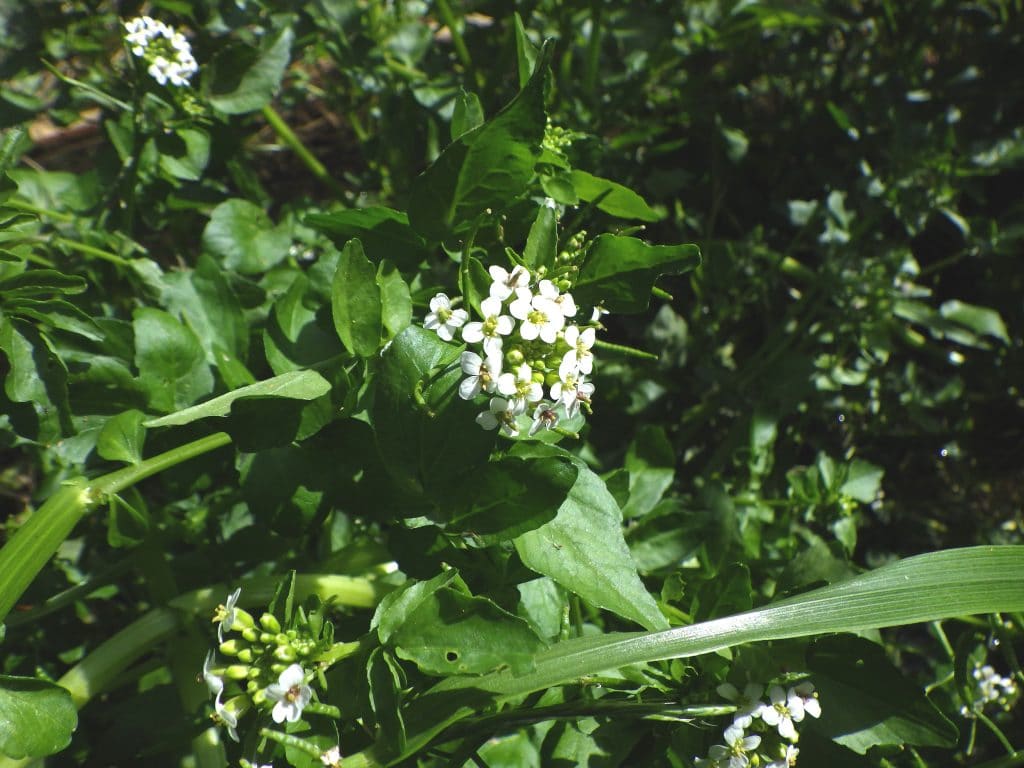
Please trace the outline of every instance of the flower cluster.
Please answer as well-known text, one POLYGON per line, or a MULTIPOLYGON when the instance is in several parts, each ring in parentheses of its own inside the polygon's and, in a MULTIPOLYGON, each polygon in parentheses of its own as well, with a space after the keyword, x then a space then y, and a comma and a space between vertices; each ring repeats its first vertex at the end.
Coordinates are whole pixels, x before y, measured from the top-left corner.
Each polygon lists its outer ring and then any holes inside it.
POLYGON ((191 77, 198 71, 198 65, 193 56, 190 45, 184 36, 163 22, 155 20, 148 16, 132 18, 124 24, 126 30, 125 41, 129 46, 133 55, 142 59, 148 65, 147 72, 161 85, 187 86, 191 77))
POLYGON ((488 409, 477 416, 477 424, 486 429, 499 429, 511 438, 519 435, 518 416, 532 409, 533 422, 529 434, 556 427, 562 417, 573 418, 582 408, 588 412, 595 387, 588 379, 594 368, 593 348, 596 338, 597 309, 590 324, 572 324, 579 311, 566 280, 539 279, 534 283, 534 277, 524 266, 516 266, 510 271, 498 266, 489 267, 491 282, 488 296, 480 304, 480 318, 471 322, 469 312, 442 292, 433 297, 423 325, 447 341, 454 341, 457 332, 471 348, 463 352, 459 363, 465 376, 459 388, 460 397, 470 401, 482 393, 490 396, 488 409), (545 401, 545 387, 550 399, 545 401))
POLYGON ((774 684, 768 691, 768 702, 763 700, 764 686, 752 683, 747 685, 742 693, 729 682, 718 687, 718 693, 737 707, 733 721, 724 731, 723 744, 711 746, 707 758, 694 758, 697 768, 745 768, 749 765, 763 765, 767 768, 788 768, 795 765, 800 750, 795 746, 799 738, 796 727, 808 715, 815 718, 820 717, 821 707, 813 686, 809 681, 787 689, 774 684), (747 733, 756 729, 761 733, 747 733))
POLYGON ((973 701, 970 709, 964 712, 968 717, 982 711, 987 705, 994 705, 1008 711, 1017 702, 1019 691, 1018 686, 1012 678, 999 675, 991 665, 976 664, 972 672, 972 677, 974 681, 973 701))
POLYGON ((239 717, 253 707, 269 708, 274 723, 296 722, 312 699, 313 692, 307 681, 307 672, 297 660, 308 658, 321 649, 318 644, 293 630, 284 631, 274 614, 264 613, 258 620, 237 605, 241 590, 237 589, 215 612, 214 621, 218 623, 219 652, 232 661, 224 666, 217 666, 217 654, 212 651, 206 657, 202 674, 210 692, 214 697, 214 721, 225 726, 231 739, 238 741, 237 726, 239 717), (245 689, 225 702, 223 697, 226 686, 233 682, 245 689), (239 637, 224 637, 235 632, 239 637))

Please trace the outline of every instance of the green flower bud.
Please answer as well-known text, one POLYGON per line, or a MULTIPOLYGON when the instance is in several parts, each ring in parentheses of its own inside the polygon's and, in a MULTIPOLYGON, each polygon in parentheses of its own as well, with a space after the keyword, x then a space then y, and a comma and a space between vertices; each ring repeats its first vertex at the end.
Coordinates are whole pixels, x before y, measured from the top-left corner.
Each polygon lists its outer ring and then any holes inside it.
POLYGON ((239 651, 237 655, 239 660, 247 664, 251 664, 254 658, 254 655, 251 648, 244 648, 239 651))
POLYGON ((225 671, 225 676, 231 679, 238 680, 246 679, 253 668, 245 664, 234 664, 227 667, 225 671))
POLYGON ((258 680, 262 673, 260 669, 255 667, 250 667, 248 677, 251 680, 258 680))
POLYGON ((266 612, 261 615, 260 620, 259 620, 262 627, 268 632, 275 634, 279 633, 281 630, 281 625, 277 618, 273 614, 266 612))
POLYGON ((261 632, 259 638, 261 643, 265 645, 269 645, 277 643, 277 634, 275 633, 261 632))
POLYGON ((260 689, 252 694, 252 699, 255 705, 259 706, 267 700, 267 695, 265 689, 260 689))
POLYGON ((508 351, 505 356, 507 362, 511 365, 515 366, 519 365, 524 361, 525 357, 523 353, 520 349, 514 347, 508 351))
POLYGON ((243 630, 242 632, 242 636, 246 641, 251 642, 256 642, 259 636, 259 635, 255 629, 250 627, 243 630))
POLYGON ((274 637, 274 642, 278 645, 290 645, 290 639, 288 635, 284 633, 279 633, 274 637))
POLYGON ((287 664, 277 663, 273 663, 270 668, 272 673, 276 675, 280 675, 287 667, 287 664))
POLYGON ((556 284, 560 291, 564 292, 569 290, 572 286, 572 282, 564 278, 558 280, 556 284))
POLYGON ((534 370, 532 377, 533 382, 540 384, 543 384, 545 381, 545 374, 540 371, 534 370))
POLYGON ((243 643, 241 643, 236 639, 233 638, 220 644, 219 648, 220 652, 226 656, 238 656, 239 652, 246 647, 243 643))
POLYGON ((292 629, 288 629, 286 633, 289 640, 293 640, 297 638, 298 634, 296 630, 292 629))
POLYGON ((290 646, 286 645, 276 647, 273 654, 276 659, 285 662, 293 662, 296 660, 297 656, 294 649, 290 646))
POLYGON ((232 627, 234 630, 251 628, 255 626, 255 621, 251 614, 243 609, 235 607, 234 620, 232 627))
POLYGON ((249 680, 246 684, 246 689, 248 693, 252 694, 260 689, 259 683, 255 680, 249 680))
POLYGON ((549 387, 553 385, 559 381, 559 376, 557 371, 552 371, 547 373, 544 379, 544 384, 549 387))

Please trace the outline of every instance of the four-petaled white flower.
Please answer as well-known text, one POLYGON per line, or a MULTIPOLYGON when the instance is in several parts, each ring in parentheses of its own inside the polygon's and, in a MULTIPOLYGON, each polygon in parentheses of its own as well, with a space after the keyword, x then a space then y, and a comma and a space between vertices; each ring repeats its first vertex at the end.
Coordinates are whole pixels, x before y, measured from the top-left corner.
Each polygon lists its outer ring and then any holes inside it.
POLYGON ((210 693, 215 696, 216 701, 220 703, 220 698, 224 688, 224 683, 223 679, 212 672, 212 666, 215 660, 215 653, 209 650, 203 665, 202 675, 210 693))
POLYGON ((469 343, 483 342, 485 354, 491 355, 500 353, 502 346, 501 336, 508 336, 514 330, 514 321, 512 317, 502 314, 502 301, 495 296, 491 296, 481 302, 480 309, 485 319, 481 322, 477 321, 467 323, 462 331, 462 339, 469 343))
POLYGON ((524 266, 516 266, 510 273, 499 265, 489 267, 488 271, 493 281, 489 289, 489 295, 503 302, 511 296, 517 289, 526 287, 530 280, 530 273, 524 266))
POLYGON ((523 339, 529 341, 539 338, 546 343, 554 345, 559 331, 564 327, 565 317, 560 307, 551 297, 540 294, 533 295, 528 288, 519 288, 516 292, 516 298, 508 309, 513 316, 521 321, 519 332, 523 339))
POLYGON ((791 741, 796 741, 798 737, 794 723, 804 720, 804 704, 802 698, 791 688, 788 692, 780 686, 776 685, 770 688, 769 692, 770 704, 763 705, 760 711, 760 717, 768 725, 777 727, 779 735, 791 741))
POLYGON ((438 293, 429 301, 430 312, 426 315, 423 326, 429 330, 435 330, 440 338, 446 341, 452 341, 456 330, 463 326, 469 319, 468 311, 461 309, 452 309, 451 301, 445 293, 438 293))
POLYGON ((565 329, 564 338, 570 349, 562 359, 572 361, 578 368, 579 372, 588 375, 592 373, 593 365, 593 353, 590 351, 596 340, 596 331, 592 327, 581 330, 576 326, 570 326, 565 329))
POLYGON ((821 706, 813 685, 810 681, 805 681, 790 689, 789 694, 790 697, 795 696, 799 697, 802 703, 804 713, 818 719, 821 714, 821 706))
POLYGON ((754 717, 758 717, 764 704, 761 699, 764 691, 764 686, 754 683, 748 683, 741 694, 732 683, 723 683, 717 687, 717 693, 727 700, 737 705, 737 710, 734 716, 734 724, 742 728, 746 728, 750 726, 754 717))
POLYGON ((728 768, 747 768, 750 762, 749 753, 757 748, 761 741, 761 737, 756 735, 745 736, 743 728, 734 724, 726 729, 723 735, 726 746, 714 745, 709 750, 709 758, 728 768))
POLYGON ((267 686, 266 691, 267 698, 276 702, 271 713, 275 723, 287 722, 295 722, 301 717, 302 711, 310 701, 312 696, 312 690, 305 682, 305 672, 299 664, 293 664, 281 672, 277 683, 267 686))
POLYGON ((501 357, 497 355, 489 355, 486 360, 471 351, 464 351, 461 355, 460 362, 461 368, 466 377, 460 382, 459 394, 463 399, 470 400, 482 391, 492 393, 496 390, 498 378, 501 374, 501 357))
POLYGON ((125 42, 129 44, 132 54, 149 62, 148 72, 159 84, 164 85, 169 82, 175 86, 185 86, 198 70, 198 66, 192 54, 191 48, 185 37, 163 22, 155 20, 147 16, 133 18, 124 24, 126 31, 125 42))
POLYGON ((236 713, 228 708, 218 700, 215 703, 216 716, 225 727, 230 738, 237 743, 240 741, 237 731, 237 725, 238 721, 236 713))
POLYGON ((777 759, 765 766, 765 768, 790 768, 796 765, 797 758, 800 750, 793 744, 786 745, 784 753, 777 759))
POLYGON ((490 400, 488 411, 481 412, 475 419, 478 424, 485 429, 492 430, 500 426, 502 433, 510 437, 518 437, 519 431, 516 421, 518 415, 524 412, 525 404, 518 400, 495 397, 490 400))
POLYGON ((218 630, 218 638, 219 642, 223 643, 223 635, 224 631, 231 631, 235 622, 236 612, 236 605, 240 596, 241 588, 237 588, 227 599, 226 603, 222 607, 220 605, 215 613, 215 621, 219 621, 218 630))
POLYGON ((543 280, 539 282, 538 291, 539 295, 554 302, 559 308, 565 318, 576 316, 578 309, 576 303, 571 293, 561 293, 551 280, 543 280))
POLYGON ((563 359, 559 369, 559 380, 550 386, 551 398, 564 406, 567 418, 573 418, 579 410, 581 403, 590 401, 590 397, 595 390, 595 386, 591 383, 585 381, 584 375, 580 373, 571 361, 563 359))
POLYGON ((519 402, 521 406, 520 412, 524 411, 527 403, 538 402, 543 398, 543 388, 541 384, 534 380, 533 370, 529 364, 524 362, 517 367, 514 372, 505 372, 498 377, 497 390, 500 394, 519 402))
POLYGON ((533 422, 529 431, 529 435, 532 436, 542 429, 552 429, 558 424, 559 417, 556 411, 557 404, 553 403, 541 402, 534 411, 533 416, 533 422))

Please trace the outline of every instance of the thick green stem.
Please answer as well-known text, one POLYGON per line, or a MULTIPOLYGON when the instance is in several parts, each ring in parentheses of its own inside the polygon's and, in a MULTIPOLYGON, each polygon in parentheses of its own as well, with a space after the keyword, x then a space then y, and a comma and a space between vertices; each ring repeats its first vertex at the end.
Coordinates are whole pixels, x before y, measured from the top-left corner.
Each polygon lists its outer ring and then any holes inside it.
POLYGON ((294 132, 281 116, 270 104, 263 106, 262 113, 268 123, 282 141, 293 151, 316 178, 330 188, 334 193, 340 197, 344 195, 344 190, 294 132))
POLYGON ((228 444, 231 438, 225 433, 216 433, 147 460, 138 465, 119 470, 91 481, 81 478, 70 481, 30 516, 0 551, 0 622, 4 619, 38 573, 73 529, 82 516, 107 497, 165 469, 228 444))

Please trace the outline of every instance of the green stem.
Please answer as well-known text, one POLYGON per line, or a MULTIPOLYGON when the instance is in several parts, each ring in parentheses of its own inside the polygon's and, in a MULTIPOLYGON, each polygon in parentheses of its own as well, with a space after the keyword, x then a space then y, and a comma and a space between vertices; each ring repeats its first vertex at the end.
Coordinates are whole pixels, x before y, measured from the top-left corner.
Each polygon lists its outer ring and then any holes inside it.
POLYGON ((483 85, 474 66, 464 39, 458 27, 457 21, 447 0, 436 0, 436 7, 443 23, 448 27, 456 54, 468 75, 479 89, 483 85))
POLYGON ((983 723, 993 734, 1006 751, 1009 756, 1014 756, 1016 752, 1013 746, 995 723, 982 712, 976 710, 975 715, 979 721, 983 723))
POLYGON ((593 0, 590 7, 591 26, 587 49, 585 65, 584 87, 589 99, 594 100, 597 82, 597 76, 600 59, 602 12, 602 0, 593 0))
POLYGON ((17 210, 38 215, 42 218, 46 218, 63 223, 70 223, 76 219, 73 215, 62 213, 51 209, 39 207, 17 199, 13 198, 3 202, 3 207, 17 210))
POLYGON ((657 361, 660 358, 655 354, 640 350, 627 346, 613 343, 597 339, 593 345, 597 348, 606 350, 629 357, 633 357, 641 359, 657 361))
POLYGON ((344 196, 344 190, 299 138, 276 110, 268 103, 261 111, 268 123, 278 136, 299 158, 314 176, 340 197, 344 196))
POLYGON ((111 252, 103 250, 87 244, 61 237, 54 237, 51 242, 55 245, 62 246, 72 250, 77 251, 86 255, 95 257, 121 267, 126 267, 130 266, 130 260, 117 255, 111 252))
POLYGON ((68 537, 80 518, 105 498, 165 469, 228 444, 231 438, 225 433, 215 433, 142 462, 138 465, 119 470, 91 481, 79 477, 70 481, 33 513, 0 550, 0 622, 4 619, 25 590, 64 540, 68 537))
POLYGON ((651 292, 652 296, 665 300, 670 302, 674 300, 674 296, 663 289, 653 285, 651 292))

